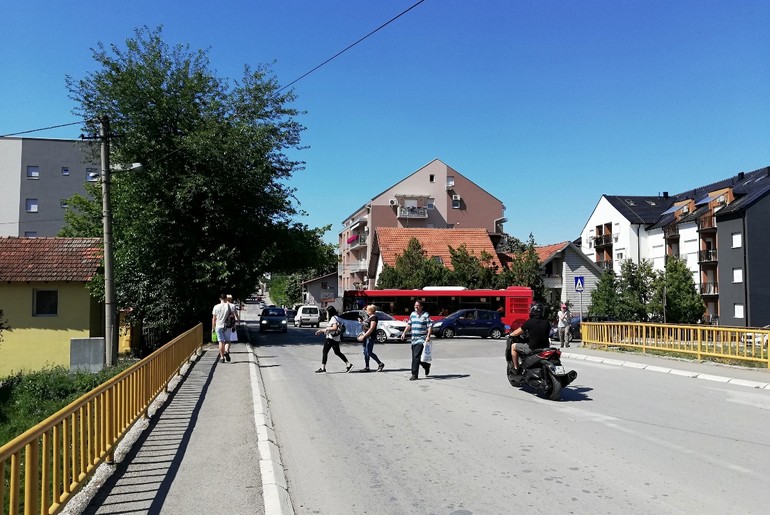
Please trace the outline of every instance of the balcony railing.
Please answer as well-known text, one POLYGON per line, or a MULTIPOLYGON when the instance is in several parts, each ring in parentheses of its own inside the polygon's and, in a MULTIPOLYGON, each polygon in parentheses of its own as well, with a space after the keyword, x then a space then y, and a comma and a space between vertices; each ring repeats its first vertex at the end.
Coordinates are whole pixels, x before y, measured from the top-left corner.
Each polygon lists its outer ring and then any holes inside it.
POLYGON ((663 230, 665 238, 679 238, 679 227, 677 223, 672 223, 666 226, 665 226, 663 230))
POLYGON ((699 251, 699 263, 712 263, 717 262, 717 249, 709 249, 707 250, 703 250, 699 251))
POLYGON ((417 207, 412 206, 408 207, 399 207, 397 218, 428 218, 428 209, 425 207, 417 207))
POLYGON ((704 282, 700 284, 700 295, 719 295, 718 288, 718 282, 704 282))
POLYGON ((613 237, 612 234, 605 234, 594 236, 594 246, 597 247, 612 245, 613 241, 613 237))
POLYGON ((366 260, 361 260, 359 261, 355 261, 350 263, 349 266, 349 271, 352 272, 359 272, 366 271, 368 267, 367 266, 366 260))
POLYGON ((716 223, 715 216, 711 215, 707 215, 699 218, 697 223, 699 231, 710 230, 716 230, 716 223))
POLYGON ((597 261, 596 264, 603 270, 613 270, 613 264, 612 260, 600 260, 602 261, 597 261))
POLYGON ((367 238, 365 234, 360 234, 356 238, 349 242, 349 245, 350 249, 353 249, 361 247, 366 247, 367 245, 367 238))
POLYGON ((713 325, 719 325, 719 315, 715 314, 707 314, 703 316, 702 321, 704 324, 713 325))

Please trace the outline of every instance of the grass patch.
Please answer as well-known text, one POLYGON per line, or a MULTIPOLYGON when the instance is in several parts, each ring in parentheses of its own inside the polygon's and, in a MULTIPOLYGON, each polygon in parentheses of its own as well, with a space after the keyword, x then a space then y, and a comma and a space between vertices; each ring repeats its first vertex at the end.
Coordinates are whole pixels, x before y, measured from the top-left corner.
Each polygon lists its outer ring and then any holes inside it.
POLYGON ((136 363, 135 359, 120 360, 116 366, 106 368, 98 373, 84 372, 71 372, 63 366, 49 367, 39 371, 16 374, 2 379, 0 386, 0 446, 1 446, 58 411, 89 391, 136 363))

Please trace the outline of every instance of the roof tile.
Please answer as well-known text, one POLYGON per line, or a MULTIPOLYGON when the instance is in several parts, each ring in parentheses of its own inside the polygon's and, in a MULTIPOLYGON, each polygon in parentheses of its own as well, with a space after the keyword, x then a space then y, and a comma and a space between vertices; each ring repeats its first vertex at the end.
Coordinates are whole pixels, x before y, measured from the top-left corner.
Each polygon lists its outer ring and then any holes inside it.
POLYGON ((428 257, 438 256, 447 268, 452 269, 451 257, 448 247, 456 249, 465 244, 467 252, 480 258, 482 250, 486 252, 492 256, 492 262, 494 266, 501 266, 494 247, 485 228, 444 229, 430 228, 408 228, 378 227, 376 231, 381 255, 384 263, 391 266, 395 265, 396 257, 402 255, 412 237, 420 242, 428 257))
POLYGON ((45 237, 28 238, 20 237, 0 237, 0 282, 89 282, 101 266, 102 247, 101 238, 79 238, 45 237))

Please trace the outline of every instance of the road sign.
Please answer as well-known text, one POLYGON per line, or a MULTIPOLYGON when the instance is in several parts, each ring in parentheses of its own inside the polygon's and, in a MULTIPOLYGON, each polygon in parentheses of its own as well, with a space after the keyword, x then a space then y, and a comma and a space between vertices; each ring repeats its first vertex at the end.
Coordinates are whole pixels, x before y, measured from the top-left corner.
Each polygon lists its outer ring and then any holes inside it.
POLYGON ((575 291, 577 292, 581 292, 581 294, 584 290, 584 277, 582 276, 576 276, 575 278, 574 276, 575 284, 575 291))

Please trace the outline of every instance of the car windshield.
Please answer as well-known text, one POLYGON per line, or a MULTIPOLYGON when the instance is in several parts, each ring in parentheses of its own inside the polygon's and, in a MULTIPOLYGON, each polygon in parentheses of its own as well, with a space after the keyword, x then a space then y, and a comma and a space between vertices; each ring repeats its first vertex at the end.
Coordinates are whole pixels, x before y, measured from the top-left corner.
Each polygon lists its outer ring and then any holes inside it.
POLYGON ((284 313, 283 309, 277 308, 278 309, 273 308, 269 308, 264 310, 263 309, 262 315, 265 316, 285 316, 285 311, 284 313))
POLYGON ((395 320, 392 316, 388 314, 381 311, 376 311, 376 316, 378 320, 383 321, 389 320, 390 321, 395 320))

